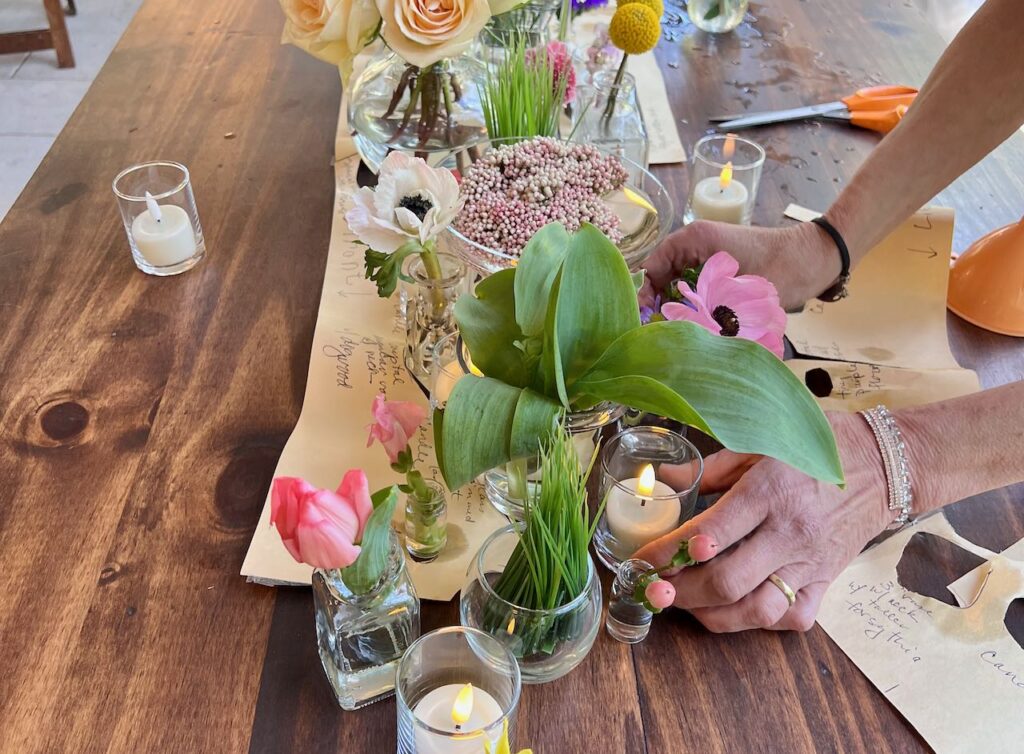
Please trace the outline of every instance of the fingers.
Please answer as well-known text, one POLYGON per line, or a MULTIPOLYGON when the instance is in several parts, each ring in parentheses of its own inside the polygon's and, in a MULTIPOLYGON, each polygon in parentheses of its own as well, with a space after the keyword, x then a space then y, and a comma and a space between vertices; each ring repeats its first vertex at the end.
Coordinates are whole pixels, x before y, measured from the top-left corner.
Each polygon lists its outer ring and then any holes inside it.
MULTIPOLYGON (((742 601, 744 597, 757 590, 770 573, 776 572, 790 560, 786 539, 781 533, 768 531, 762 528, 750 538, 698 568, 685 569, 671 579, 677 591, 675 605, 689 610, 730 605, 742 601)), ((798 588, 803 583, 797 583, 792 588, 798 588)))
MULTIPOLYGON (((723 606, 693 609, 691 613, 709 630, 715 633, 723 633, 776 626, 785 619, 788 612, 792 609, 786 596, 776 585, 769 581, 764 581, 751 592, 735 603, 723 606)), ((777 575, 788 583, 793 574, 787 569, 780 569, 777 575)))
POLYGON ((713 538, 721 551, 743 538, 755 529, 764 519, 767 510, 762 497, 742 494, 737 489, 727 493, 712 507, 691 519, 672 532, 644 546, 633 556, 647 561, 656 567, 661 567, 668 563, 678 550, 681 541, 702 533, 713 538))
POLYGON ((700 470, 700 462, 696 458, 684 464, 662 464, 659 468, 659 473, 662 481, 668 484, 674 491, 681 492, 690 489, 696 480, 700 470))
MULTIPOLYGON (((732 487, 747 470, 760 460, 763 456, 747 454, 740 454, 726 450, 722 450, 711 455, 704 459, 704 471, 701 481, 701 493, 705 494, 723 491, 732 487)), ((665 471, 667 467, 663 466, 662 471, 666 477, 665 471)))
POLYGON ((685 268, 699 265, 722 247, 716 240, 715 224, 704 221, 696 221, 672 233, 644 263, 644 268, 653 287, 653 291, 663 291, 685 268))
POLYGON ((807 585, 797 592, 797 600, 778 622, 768 628, 772 630, 784 630, 807 631, 813 627, 820 605, 829 585, 828 583, 819 581, 807 585))

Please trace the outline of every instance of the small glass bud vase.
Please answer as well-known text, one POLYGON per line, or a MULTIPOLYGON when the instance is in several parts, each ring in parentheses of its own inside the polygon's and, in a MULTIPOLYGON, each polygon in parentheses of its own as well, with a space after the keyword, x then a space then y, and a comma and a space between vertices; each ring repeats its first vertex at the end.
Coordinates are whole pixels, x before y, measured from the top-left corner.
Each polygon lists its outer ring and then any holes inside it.
POLYGON ((714 33, 725 33, 733 30, 743 21, 749 4, 749 0, 688 0, 687 7, 687 13, 692 23, 702 31, 714 33))
POLYGON ((646 168, 648 164, 649 139, 636 95, 636 82, 631 74, 625 73, 618 80, 616 71, 605 70, 594 73, 588 99, 581 104, 581 121, 577 127, 576 141, 593 144, 608 152, 646 168))
POLYGON ((610 592, 609 605, 606 621, 606 629, 611 636, 622 643, 635 644, 644 640, 648 634, 653 614, 649 609, 636 599, 636 591, 641 579, 655 569, 650 563, 637 559, 629 559, 622 562, 618 569, 610 592))
POLYGON ((446 336, 457 331, 454 315, 454 303, 469 288, 465 264, 455 256, 438 251, 426 264, 422 256, 418 256, 408 265, 408 274, 412 281, 408 288, 408 298, 406 309, 407 340, 405 354, 406 366, 421 382, 426 383, 430 378, 435 346, 446 336))
POLYGON ((323 667, 340 706, 347 710, 354 710, 390 696, 393 692, 397 665, 409 645, 418 638, 420 631, 420 603, 407 569, 399 538, 392 532, 387 566, 376 585, 365 594, 356 594, 344 583, 341 570, 315 570, 312 577, 318 647, 323 667))
POLYGON ((436 559, 447 543, 447 503, 444 488, 432 481, 424 481, 430 497, 424 499, 415 492, 409 493, 406 498, 405 521, 406 548, 411 557, 417 561, 428 562, 436 559))

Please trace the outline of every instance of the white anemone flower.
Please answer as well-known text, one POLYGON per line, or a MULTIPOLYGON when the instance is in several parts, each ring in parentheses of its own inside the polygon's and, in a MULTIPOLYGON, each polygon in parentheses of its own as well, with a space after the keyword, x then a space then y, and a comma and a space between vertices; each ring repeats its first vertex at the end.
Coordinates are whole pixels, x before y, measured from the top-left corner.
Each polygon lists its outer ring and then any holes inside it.
POLYGON ((459 186, 451 171, 441 168, 431 168, 423 159, 396 151, 389 154, 382 163, 376 190, 364 187, 354 194, 354 206, 345 214, 349 227, 358 239, 375 251, 388 254, 394 252, 411 240, 425 247, 453 221, 460 207, 459 186))

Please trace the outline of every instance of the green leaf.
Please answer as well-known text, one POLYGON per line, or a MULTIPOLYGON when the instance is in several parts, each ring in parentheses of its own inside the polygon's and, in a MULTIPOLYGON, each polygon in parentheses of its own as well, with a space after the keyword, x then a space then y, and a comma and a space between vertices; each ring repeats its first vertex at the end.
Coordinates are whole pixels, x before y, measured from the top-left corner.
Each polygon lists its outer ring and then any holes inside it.
POLYGON ((364 594, 375 587, 387 565, 390 551, 391 521, 398 498, 398 486, 392 486, 375 492, 371 496, 374 508, 365 525, 361 545, 361 551, 355 562, 340 571, 343 582, 355 593, 364 594))
POLYGON ((572 387, 571 394, 623 403, 644 410, 659 413, 696 426, 718 438, 728 448, 737 452, 769 455, 827 483, 843 484, 843 473, 831 428, 813 397, 786 366, 762 346, 747 340, 717 336, 692 322, 656 322, 620 337, 572 387))
POLYGON ((454 313, 461 334, 475 365, 485 374, 513 386, 523 387, 529 384, 533 371, 530 367, 531 360, 517 344, 523 342, 524 336, 516 321, 515 310, 514 283, 517 272, 513 269, 501 271, 484 279, 476 286, 475 295, 460 297, 455 305, 454 313))
POLYGON ((515 458, 537 454, 539 440, 548 434, 561 409, 558 403, 531 391, 511 386, 489 377, 466 376, 455 384, 443 413, 442 421, 435 423, 436 445, 444 450, 438 459, 442 475, 449 489, 455 490, 467 483, 479 474, 515 458))
POLYGON ((621 336, 641 327, 638 306, 631 276, 622 254, 608 238, 592 225, 584 224, 572 237, 561 271, 561 279, 572 283, 557 286, 551 347, 561 368, 558 377, 559 394, 563 396, 563 390, 570 393, 574 380, 592 366, 612 343, 621 336))
POLYGON ((552 286, 569 250, 570 236, 561 223, 551 223, 540 229, 524 247, 518 267, 515 271, 514 290, 515 318, 523 334, 527 336, 539 336, 543 333, 552 286))
POLYGON ((376 283, 379 297, 388 298, 394 293, 404 260, 412 254, 422 252, 422 247, 417 241, 411 240, 399 247, 395 252, 388 254, 367 249, 364 255, 365 277, 376 283))

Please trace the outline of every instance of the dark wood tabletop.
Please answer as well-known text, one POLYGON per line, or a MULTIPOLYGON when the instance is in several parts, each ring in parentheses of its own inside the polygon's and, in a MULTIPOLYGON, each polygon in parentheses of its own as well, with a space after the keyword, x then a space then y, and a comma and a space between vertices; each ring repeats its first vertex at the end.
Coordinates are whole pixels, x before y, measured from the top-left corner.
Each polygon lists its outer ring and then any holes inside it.
MULTIPOLYGON (((393 752, 397 720, 392 700, 349 714, 337 709, 316 655, 310 591, 249 585, 237 575, 281 450, 299 414, 328 246, 333 202, 332 148, 340 90, 336 71, 280 43, 281 11, 273 0, 148 0, 0 229, 0 750, 14 752, 393 752), (109 183, 122 167, 158 157, 190 166, 209 251, 199 267, 179 277, 158 280, 135 271, 109 183)), ((602 635, 585 663, 560 681, 524 690, 517 741, 542 754, 571 752, 916 751, 926 745, 822 631, 712 636, 682 612, 659 616, 647 641, 630 649, 602 635)), ((831 100, 861 85, 887 82, 920 85, 944 45, 911 2, 777 1, 751 4, 752 20, 733 34, 712 38, 677 20, 682 11, 670 4, 659 55, 684 144, 702 135, 709 115, 831 100)), ((786 203, 825 209, 879 137, 832 124, 802 123, 757 130, 769 153, 756 214, 758 224, 778 225, 786 203)), ((1024 191, 1024 137, 1018 135, 939 197, 957 210, 956 247, 1020 216, 1024 191)), ((1024 536, 1024 489, 994 492, 949 510, 960 532, 995 550, 1024 536)), ((1024 342, 986 333, 950 317, 951 338, 958 357, 990 386, 1024 377, 1024 342)), ((947 547, 921 542, 902 568, 907 580, 934 596, 971 562, 947 547)), ((424 603, 424 631, 457 620, 455 604, 424 603)), ((658 168, 678 199, 687 189, 684 165, 658 168)))

